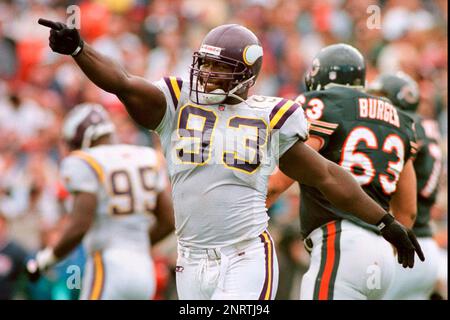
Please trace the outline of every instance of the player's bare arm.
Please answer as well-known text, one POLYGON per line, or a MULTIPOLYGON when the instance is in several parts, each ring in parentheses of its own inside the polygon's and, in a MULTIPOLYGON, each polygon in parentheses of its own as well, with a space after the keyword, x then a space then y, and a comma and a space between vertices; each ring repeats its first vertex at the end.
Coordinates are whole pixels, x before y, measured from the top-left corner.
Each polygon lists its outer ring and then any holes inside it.
MULTIPOLYGON (((280 196, 283 192, 287 190, 295 181, 288 176, 284 174, 281 170, 277 170, 269 177, 268 188, 266 203, 266 207, 270 208, 273 204, 280 196)), ((319 151, 322 145, 320 138, 314 137, 316 136, 311 135, 305 143, 312 148, 317 151, 319 151)))
POLYGON ((417 187, 416 176, 412 160, 410 158, 405 165, 397 183, 397 189, 391 198, 390 205, 392 212, 398 221, 408 228, 412 228, 416 219, 417 209, 417 187))
POLYGON ((114 94, 122 101, 131 117, 140 125, 149 129, 155 129, 163 118, 165 112, 166 104, 165 98, 162 92, 155 86, 143 78, 127 74, 125 69, 112 60, 96 51, 86 43, 81 54, 74 58, 76 62, 89 79, 102 89, 106 91, 114 94))
POLYGON ((39 19, 39 23, 47 27, 51 28, 49 40, 51 49, 58 53, 72 55, 75 61, 88 78, 100 88, 115 95, 122 101, 130 115, 139 125, 149 129, 155 129, 163 118, 166 108, 166 102, 163 93, 154 85, 142 78, 128 74, 126 70, 113 60, 98 52, 88 45, 84 43, 79 34, 78 30, 69 28, 65 25, 61 23, 57 23, 43 19, 39 19))
POLYGON ((277 169, 269 178, 268 185, 268 189, 266 201, 266 208, 270 208, 283 192, 287 190, 295 181, 286 175, 280 170, 277 169))
POLYGON ((174 211, 170 194, 170 187, 167 187, 166 190, 158 195, 156 208, 154 210, 154 214, 157 220, 157 224, 150 230, 150 238, 152 245, 156 244, 158 242, 163 239, 168 235, 174 230, 174 211))
POLYGON ((286 174, 292 178, 302 183, 319 189, 331 203, 340 209, 354 214, 361 219, 371 224, 377 224, 387 212, 374 201, 363 191, 355 179, 341 167, 323 157, 306 144, 298 141, 293 147, 286 152, 280 160, 280 169, 286 174))
POLYGON ((26 271, 31 281, 35 281, 40 277, 40 273, 46 270, 63 258, 81 243, 82 239, 89 229, 94 219, 96 207, 97 207, 97 198, 95 194, 84 192, 80 192, 74 195, 74 200, 73 209, 68 223, 63 231, 63 235, 54 248, 48 247, 38 253, 34 259, 30 259, 27 263, 26 271))
POLYGON ((79 192, 74 197, 73 209, 68 224, 64 227, 63 235, 56 245, 53 250, 55 256, 58 260, 64 257, 80 244, 84 236, 90 228, 94 219, 97 203, 97 197, 95 194, 84 192, 79 192))
POLYGON ((384 238, 395 246, 398 252, 398 261, 405 267, 414 265, 414 253, 416 252, 422 261, 425 259, 419 244, 412 231, 403 227, 390 215, 385 212, 383 208, 367 195, 351 175, 338 165, 326 159, 303 142, 298 141, 281 157, 279 167, 288 176, 302 183, 316 188, 323 193, 326 198, 335 206, 340 209, 353 214, 364 221, 371 224, 378 226, 384 238))

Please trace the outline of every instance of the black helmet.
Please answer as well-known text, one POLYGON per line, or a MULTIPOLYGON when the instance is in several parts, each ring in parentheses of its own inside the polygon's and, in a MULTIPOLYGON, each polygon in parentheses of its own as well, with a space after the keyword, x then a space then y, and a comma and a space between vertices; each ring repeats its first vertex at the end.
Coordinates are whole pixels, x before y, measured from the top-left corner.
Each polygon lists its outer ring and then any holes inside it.
POLYGON ((234 24, 228 24, 219 26, 211 30, 204 38, 199 51, 193 53, 193 60, 190 71, 190 78, 191 82, 190 95, 192 100, 198 104, 213 104, 222 102, 226 97, 235 93, 239 93, 246 90, 254 84, 261 68, 263 55, 263 50, 260 42, 254 33, 248 29, 240 25, 234 24), (201 65, 207 60, 219 62, 231 66, 232 72, 216 72, 212 71, 208 72, 202 71, 201 65), (226 80, 226 87, 222 88, 216 92, 206 92, 205 88, 208 82, 218 80, 226 80))
POLYGON ((415 112, 419 104, 420 94, 418 84, 408 75, 402 72, 398 72, 394 74, 383 74, 378 76, 369 86, 368 92, 386 97, 396 106, 406 111, 415 112))
POLYGON ((308 91, 324 89, 330 83, 353 86, 359 86, 364 87, 365 83, 365 75, 366 71, 364 58, 360 52, 355 48, 346 44, 341 43, 328 46, 320 50, 313 60, 311 68, 307 73, 305 77, 305 83, 308 91))

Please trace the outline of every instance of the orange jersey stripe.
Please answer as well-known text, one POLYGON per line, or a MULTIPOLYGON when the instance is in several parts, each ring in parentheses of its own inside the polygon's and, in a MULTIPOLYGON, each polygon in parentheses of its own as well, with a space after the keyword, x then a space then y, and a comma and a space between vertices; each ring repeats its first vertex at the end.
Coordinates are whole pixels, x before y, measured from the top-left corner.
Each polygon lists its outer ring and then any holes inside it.
POLYGON ((335 129, 337 128, 339 124, 331 123, 319 120, 310 120, 312 124, 328 128, 335 129))
POLYGON ((319 300, 327 300, 329 295, 328 288, 329 290, 329 285, 335 261, 335 248, 334 243, 335 245, 336 229, 336 221, 327 225, 327 232, 328 236, 326 246, 327 244, 327 253, 326 262, 321 282, 319 292, 319 300))
POLYGON ((331 130, 322 128, 315 126, 311 124, 310 127, 310 131, 313 132, 318 132, 323 133, 329 135, 330 135, 335 131, 331 130))

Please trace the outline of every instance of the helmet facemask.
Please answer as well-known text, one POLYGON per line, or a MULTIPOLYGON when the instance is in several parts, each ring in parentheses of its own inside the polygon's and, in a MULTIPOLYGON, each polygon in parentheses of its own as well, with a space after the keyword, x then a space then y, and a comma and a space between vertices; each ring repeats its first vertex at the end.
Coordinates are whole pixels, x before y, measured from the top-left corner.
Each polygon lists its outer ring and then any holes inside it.
POLYGON ((254 75, 252 78, 250 69, 242 62, 234 59, 221 56, 217 56, 209 53, 195 52, 193 55, 193 61, 190 70, 190 99, 197 104, 204 105, 223 103, 228 97, 244 100, 238 95, 253 85, 254 75), (214 65, 210 70, 205 70, 202 66, 206 61, 215 64, 221 64, 229 67, 230 71, 228 72, 214 71, 214 65), (213 89, 208 91, 208 87, 212 87, 213 89), (216 86, 219 88, 214 88, 216 86))

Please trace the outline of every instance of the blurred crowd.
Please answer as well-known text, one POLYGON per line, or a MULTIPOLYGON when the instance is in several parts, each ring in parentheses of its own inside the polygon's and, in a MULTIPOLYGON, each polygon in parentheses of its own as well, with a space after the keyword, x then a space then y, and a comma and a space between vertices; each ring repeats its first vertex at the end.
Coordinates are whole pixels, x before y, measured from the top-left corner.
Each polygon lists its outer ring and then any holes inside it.
MULTIPOLYGON (((116 97, 97 88, 82 74, 70 58, 52 53, 48 47, 48 29, 36 24, 39 17, 65 22, 73 11, 66 8, 77 4, 81 14, 81 31, 85 41, 101 52, 119 61, 129 72, 154 81, 166 75, 188 76, 193 51, 198 49, 201 39, 211 28, 224 23, 238 23, 248 27, 258 35, 264 47, 263 69, 252 93, 294 98, 305 90, 303 79, 307 67, 319 49, 332 43, 345 42, 357 47, 366 58, 369 82, 380 72, 405 71, 419 83, 421 95, 420 113, 426 118, 437 120, 441 134, 445 163, 438 202, 433 210, 434 227, 438 241, 445 255, 447 251, 447 51, 447 1, 395 0, 161 0, 109 0, 87 1, 41 0, 1 0, 0 5, 0 299, 75 299, 78 293, 62 285, 68 275, 61 266, 37 285, 32 286, 20 277, 24 258, 58 238, 66 216, 68 195, 59 180, 58 165, 63 155, 60 150, 60 130, 63 117, 75 105, 86 101, 101 103, 109 110, 118 130, 120 142, 158 146, 157 137, 137 127, 128 117, 123 106, 116 97)), ((277 299, 294 299, 298 297, 301 275, 307 268, 308 256, 299 237, 298 191, 295 185, 269 210, 271 231, 277 243, 281 271, 277 299)), ((176 299, 174 279, 175 239, 170 237, 154 250, 158 280, 158 299, 176 299)), ((83 266, 84 258, 81 247, 62 264, 83 266)))

